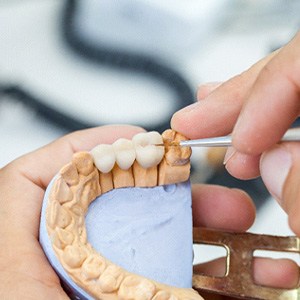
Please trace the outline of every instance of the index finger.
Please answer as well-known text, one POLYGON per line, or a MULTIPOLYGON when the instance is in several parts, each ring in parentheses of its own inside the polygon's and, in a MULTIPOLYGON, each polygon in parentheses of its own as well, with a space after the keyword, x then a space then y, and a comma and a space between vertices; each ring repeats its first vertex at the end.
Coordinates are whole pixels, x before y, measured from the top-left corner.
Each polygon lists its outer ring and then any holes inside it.
POLYGON ((172 118, 171 123, 171 127, 182 134, 191 139, 195 139, 207 137, 225 135, 231 133, 241 110, 242 106, 260 71, 280 50, 277 50, 255 64, 246 71, 236 76, 225 82, 211 92, 205 99, 195 103, 175 113, 172 118))
POLYGON ((282 136, 295 120, 299 114, 300 110, 300 81, 299 77, 300 57, 300 31, 291 42, 280 51, 261 71, 245 103, 233 132, 233 145, 238 151, 250 154, 260 154, 278 142, 282 136))

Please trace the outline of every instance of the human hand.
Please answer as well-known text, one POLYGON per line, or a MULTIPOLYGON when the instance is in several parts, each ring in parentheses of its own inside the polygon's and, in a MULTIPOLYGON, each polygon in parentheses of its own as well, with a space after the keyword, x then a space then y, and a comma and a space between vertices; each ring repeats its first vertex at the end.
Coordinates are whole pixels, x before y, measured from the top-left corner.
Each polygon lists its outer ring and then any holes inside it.
MULTIPOLYGON (((255 210, 254 205, 249 196, 243 191, 236 189, 231 189, 226 187, 203 184, 193 185, 193 208, 194 226, 199 227, 205 227, 217 229, 222 231, 237 232, 242 232, 248 230, 253 223, 255 216, 255 210)), ((254 257, 252 264, 252 273, 254 282, 258 285, 285 289, 296 288, 299 281, 299 267, 294 261, 287 259, 275 259, 259 257, 254 257)), ((199 274, 221 277, 225 276, 226 270, 226 263, 224 258, 219 258, 209 262, 194 266, 194 271, 199 274)), ((236 299, 228 297, 203 293, 202 295, 206 300, 229 299, 236 299)))
POLYGON ((108 126, 72 133, 36 151, 17 159, 0 170, 0 218, 1 222, 0 231, 0 299, 8 300, 15 299, 68 299, 60 284, 58 277, 50 265, 39 243, 39 225, 42 202, 45 190, 51 180, 61 167, 70 161, 74 152, 88 150, 101 143, 111 143, 120 137, 131 137, 142 130, 136 127, 124 126, 108 126))
POLYGON ((300 191, 299 184, 300 170, 299 143, 286 143, 275 145, 299 115, 300 111, 300 81, 299 77, 300 61, 300 31, 290 43, 263 59, 246 71, 222 84, 214 85, 205 85, 199 88, 198 93, 199 102, 176 113, 172 120, 172 128, 191 138, 197 138, 224 135, 232 132, 233 140, 233 148, 229 149, 225 157, 226 168, 233 176, 243 179, 249 179, 261 175, 269 191, 288 214, 290 227, 300 237, 300 191))
MULTIPOLYGON (((0 218, 1 222, 0 233, 0 299, 17 299, 21 298, 36 299, 67 299, 67 296, 61 287, 58 277, 49 264, 38 241, 40 215, 44 191, 52 178, 64 164, 70 161, 74 152, 91 149, 101 143, 110 143, 120 137, 130 138, 142 129, 134 127, 107 126, 73 133, 62 138, 36 151, 17 159, 0 170, 0 218)), ((223 187, 216 187, 205 185, 201 185, 193 187, 193 207, 194 225, 226 230, 241 231, 247 230, 251 225, 255 216, 254 206, 250 199, 244 192, 223 187)), ((284 286, 293 286, 298 280, 298 270, 295 264, 278 261, 270 275, 266 276, 268 260, 256 260, 255 277, 257 282, 277 284, 284 286), (282 264, 283 268, 276 268, 282 264)), ((221 268, 217 262, 212 265, 204 264, 197 269, 208 270, 213 274, 220 272, 221 268)))

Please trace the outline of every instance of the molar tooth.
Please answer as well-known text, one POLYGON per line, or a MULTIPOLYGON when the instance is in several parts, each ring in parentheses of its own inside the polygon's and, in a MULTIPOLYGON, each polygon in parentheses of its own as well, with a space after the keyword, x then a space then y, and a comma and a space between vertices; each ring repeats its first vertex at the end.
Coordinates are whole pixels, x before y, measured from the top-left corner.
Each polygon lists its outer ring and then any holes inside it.
POLYGON ((114 151, 112 145, 104 144, 100 144, 91 150, 91 155, 93 156, 94 162, 97 168, 103 173, 109 173, 112 169, 115 163, 116 159, 114 151))
POLYGON ((164 155, 164 146, 156 146, 156 144, 163 144, 163 140, 161 135, 157 132, 153 131, 146 133, 140 133, 134 136, 132 140, 135 147, 136 153, 136 160, 143 168, 147 168, 155 166, 159 164, 162 159, 164 155))
POLYGON ((154 296, 156 288, 154 284, 149 280, 133 275, 129 275, 129 276, 125 278, 121 285, 119 290, 118 293, 119 298, 126 300, 134 299, 139 300, 150 300, 154 296))
POLYGON ((87 279, 93 279, 97 278, 102 274, 105 269, 106 265, 106 262, 104 258, 96 255, 91 255, 85 260, 82 266, 82 270, 83 276, 87 279))
POLYGON ((63 253, 63 259, 68 266, 72 268, 77 268, 81 266, 85 259, 86 259, 87 255, 84 250, 80 246, 72 245, 67 245, 63 253))
POLYGON ((60 228, 56 228, 55 232, 53 235, 53 242, 58 248, 63 249, 68 245, 72 244, 72 243, 74 239, 74 235, 70 232, 64 229, 60 228))
POLYGON ((119 267, 115 265, 109 265, 104 271, 100 277, 99 280, 99 285, 102 292, 107 293, 111 293, 115 291, 119 288, 120 284, 123 279, 123 273, 120 267, 119 267))
POLYGON ((168 129, 162 133, 162 137, 164 141, 166 150, 165 157, 166 160, 169 165, 174 166, 181 166, 186 165, 189 161, 192 152, 190 147, 172 147, 171 145, 173 142, 178 143, 183 140, 186 140, 186 137, 179 133, 171 129, 168 129))
POLYGON ((132 141, 127 139, 121 138, 114 142, 113 147, 115 153, 116 159, 116 161, 119 167, 124 170, 128 170, 132 165, 135 160, 136 156, 135 149, 132 141))

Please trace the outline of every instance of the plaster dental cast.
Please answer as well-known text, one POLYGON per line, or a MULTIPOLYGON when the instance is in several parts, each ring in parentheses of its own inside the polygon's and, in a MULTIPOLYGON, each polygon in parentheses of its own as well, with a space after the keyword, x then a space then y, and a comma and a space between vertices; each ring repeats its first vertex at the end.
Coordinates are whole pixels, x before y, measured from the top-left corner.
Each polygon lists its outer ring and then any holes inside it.
POLYGON ((189 158, 192 150, 188 147, 174 147, 170 145, 186 138, 172 130, 167 130, 161 135, 157 132, 139 133, 130 140, 122 138, 117 140, 112 144, 99 144, 89 152, 79 152, 74 154, 71 162, 61 168, 57 177, 47 190, 42 211, 40 241, 49 260, 71 292, 72 298, 93 299, 202 299, 192 288, 192 234, 190 186, 187 182, 190 172, 189 158), (87 233, 84 219, 90 203, 96 200, 101 207, 87 233), (87 236, 92 237, 91 231, 100 221, 102 225, 95 234, 93 246, 89 242, 87 236), (98 244, 99 252, 93 247, 98 244), (111 258, 103 257, 104 252, 111 258), (100 240, 106 240, 103 244, 100 240), (170 283, 170 286, 162 283, 170 283))

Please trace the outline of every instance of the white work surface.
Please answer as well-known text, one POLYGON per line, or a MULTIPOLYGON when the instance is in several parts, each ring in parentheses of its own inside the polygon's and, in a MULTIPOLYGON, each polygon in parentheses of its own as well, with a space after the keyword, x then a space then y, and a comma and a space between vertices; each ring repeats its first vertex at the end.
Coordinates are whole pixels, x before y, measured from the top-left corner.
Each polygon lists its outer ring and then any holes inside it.
MULTIPOLYGON (((172 97, 163 86, 155 86, 145 78, 132 75, 127 78, 123 73, 93 65, 81 60, 62 45, 59 23, 63 1, 55 0, 33 1, 26 0, 22 1, 0 1, 0 84, 12 82, 19 84, 43 99, 53 99, 53 105, 76 114, 80 113, 93 121, 97 120, 114 123, 120 113, 128 115, 129 123, 134 112, 125 110, 138 100, 143 101, 143 106, 146 110, 135 112, 134 120, 147 122, 147 116, 151 116, 151 120, 156 117, 159 110, 163 114, 172 107, 172 97), (99 113, 95 108, 99 99, 109 99, 110 106, 104 107, 99 113), (114 100, 123 98, 121 106, 114 100), (162 97, 166 101, 159 101, 162 97)), ((256 61, 268 53, 272 46, 278 46, 288 41, 296 31, 300 21, 300 17, 296 22, 293 7, 296 2, 290 0, 290 9, 285 1, 275 1, 285 4, 285 11, 272 6, 273 1, 259 1, 261 8, 249 5, 250 14, 246 12, 234 1, 228 3, 223 1, 224 8, 220 15, 211 15, 212 21, 218 24, 217 28, 209 27, 207 33, 183 59, 174 58, 177 70, 181 71, 195 89, 200 82, 223 81, 247 68, 256 61), (272 5, 268 14, 266 5, 272 5)), ((0 133, 1 139, 0 168, 17 157, 44 145, 62 135, 64 131, 44 121, 23 106, 0 101, 0 133)), ((292 234, 288 227, 286 216, 271 198, 260 210, 251 232, 285 235, 292 234)))

